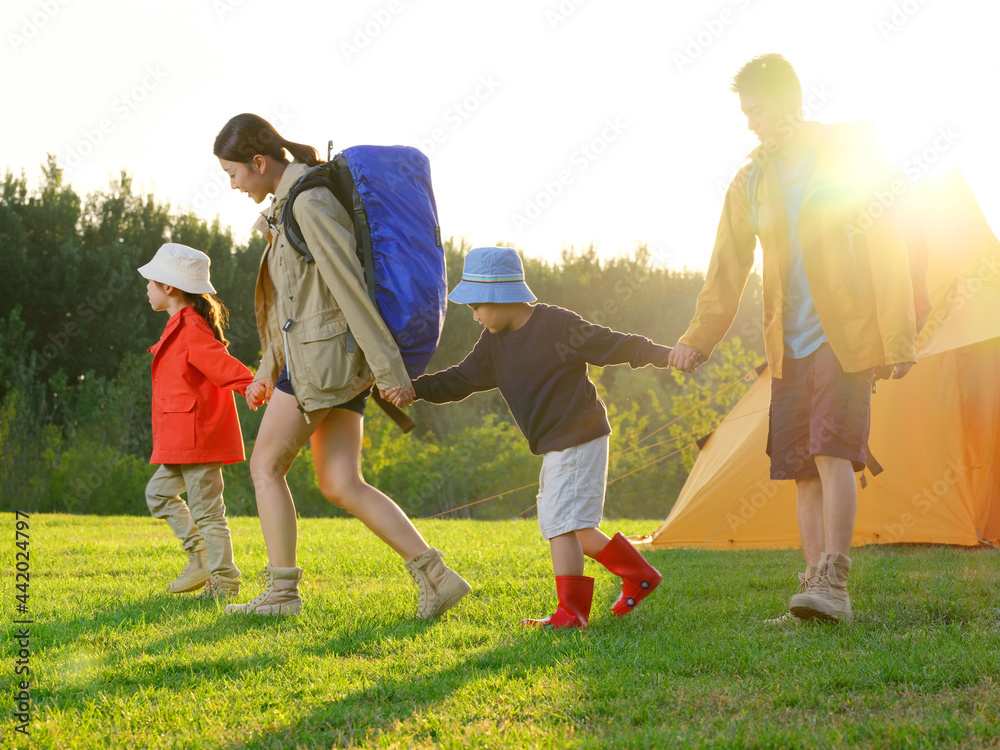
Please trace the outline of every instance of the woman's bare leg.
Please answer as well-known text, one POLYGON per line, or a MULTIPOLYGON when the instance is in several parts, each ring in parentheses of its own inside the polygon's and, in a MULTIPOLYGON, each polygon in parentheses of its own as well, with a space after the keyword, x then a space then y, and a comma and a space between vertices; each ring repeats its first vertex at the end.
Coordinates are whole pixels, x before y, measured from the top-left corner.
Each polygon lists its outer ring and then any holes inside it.
POLYGON ((391 498, 365 482, 361 473, 360 460, 363 425, 363 416, 349 409, 331 409, 312 435, 311 444, 320 489, 326 498, 356 517, 407 562, 429 548, 409 519, 391 498))

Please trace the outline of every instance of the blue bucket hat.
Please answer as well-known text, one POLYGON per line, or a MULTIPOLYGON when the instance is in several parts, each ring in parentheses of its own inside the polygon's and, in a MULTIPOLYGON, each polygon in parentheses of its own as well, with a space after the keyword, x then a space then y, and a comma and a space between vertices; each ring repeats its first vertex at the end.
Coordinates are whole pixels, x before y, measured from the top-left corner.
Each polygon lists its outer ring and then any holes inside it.
POLYGON ((449 300, 461 304, 511 303, 532 302, 537 300, 524 281, 524 273, 521 260, 516 251, 510 248, 494 247, 473 248, 465 258, 462 280, 449 295, 449 300))

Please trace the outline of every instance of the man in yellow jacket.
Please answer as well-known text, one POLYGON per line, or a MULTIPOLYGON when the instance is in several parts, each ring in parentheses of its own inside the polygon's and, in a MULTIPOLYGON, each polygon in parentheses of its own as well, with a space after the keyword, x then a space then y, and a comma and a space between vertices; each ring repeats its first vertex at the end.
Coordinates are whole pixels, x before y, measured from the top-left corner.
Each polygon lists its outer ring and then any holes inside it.
POLYGON ((857 502, 856 472, 865 467, 870 398, 875 371, 901 379, 916 360, 914 287, 899 217, 909 186, 878 157, 868 128, 853 124, 827 125, 803 121, 801 85, 792 67, 781 55, 769 54, 752 59, 735 76, 732 87, 760 144, 734 179, 727 192, 710 265, 692 321, 670 356, 670 364, 689 373, 708 358, 734 320, 759 237, 763 253, 764 346, 773 383, 768 445, 772 479, 796 480, 799 529, 807 568, 786 615, 767 622, 782 623, 814 618, 850 622, 853 616, 846 587, 857 502))

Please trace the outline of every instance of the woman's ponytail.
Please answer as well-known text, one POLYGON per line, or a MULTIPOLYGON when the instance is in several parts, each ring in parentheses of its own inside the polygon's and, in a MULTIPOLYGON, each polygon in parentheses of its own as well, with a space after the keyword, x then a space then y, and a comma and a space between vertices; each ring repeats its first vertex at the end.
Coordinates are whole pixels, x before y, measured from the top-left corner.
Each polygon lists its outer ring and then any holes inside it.
POLYGON ((282 139, 281 146, 289 152, 290 152, 296 161, 311 167, 320 163, 320 161, 317 150, 313 147, 306 145, 292 142, 282 139))
POLYGON ((241 163, 248 163, 257 155, 269 156, 282 163, 287 163, 286 149, 299 162, 313 167, 321 162, 318 153, 314 147, 289 141, 283 138, 270 123, 257 115, 245 113, 232 117, 216 137, 213 149, 214 155, 225 160, 241 163))

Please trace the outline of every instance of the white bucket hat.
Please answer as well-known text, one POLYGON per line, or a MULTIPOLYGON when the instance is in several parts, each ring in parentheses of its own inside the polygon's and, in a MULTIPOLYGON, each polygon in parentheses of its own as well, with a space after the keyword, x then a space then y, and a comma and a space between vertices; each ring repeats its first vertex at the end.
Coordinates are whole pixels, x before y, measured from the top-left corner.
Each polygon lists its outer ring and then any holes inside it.
POLYGON ((137 270, 144 278, 168 285, 192 294, 213 294, 217 292, 210 282, 210 258, 205 253, 184 245, 175 243, 166 243, 159 248, 151 261, 137 270))

